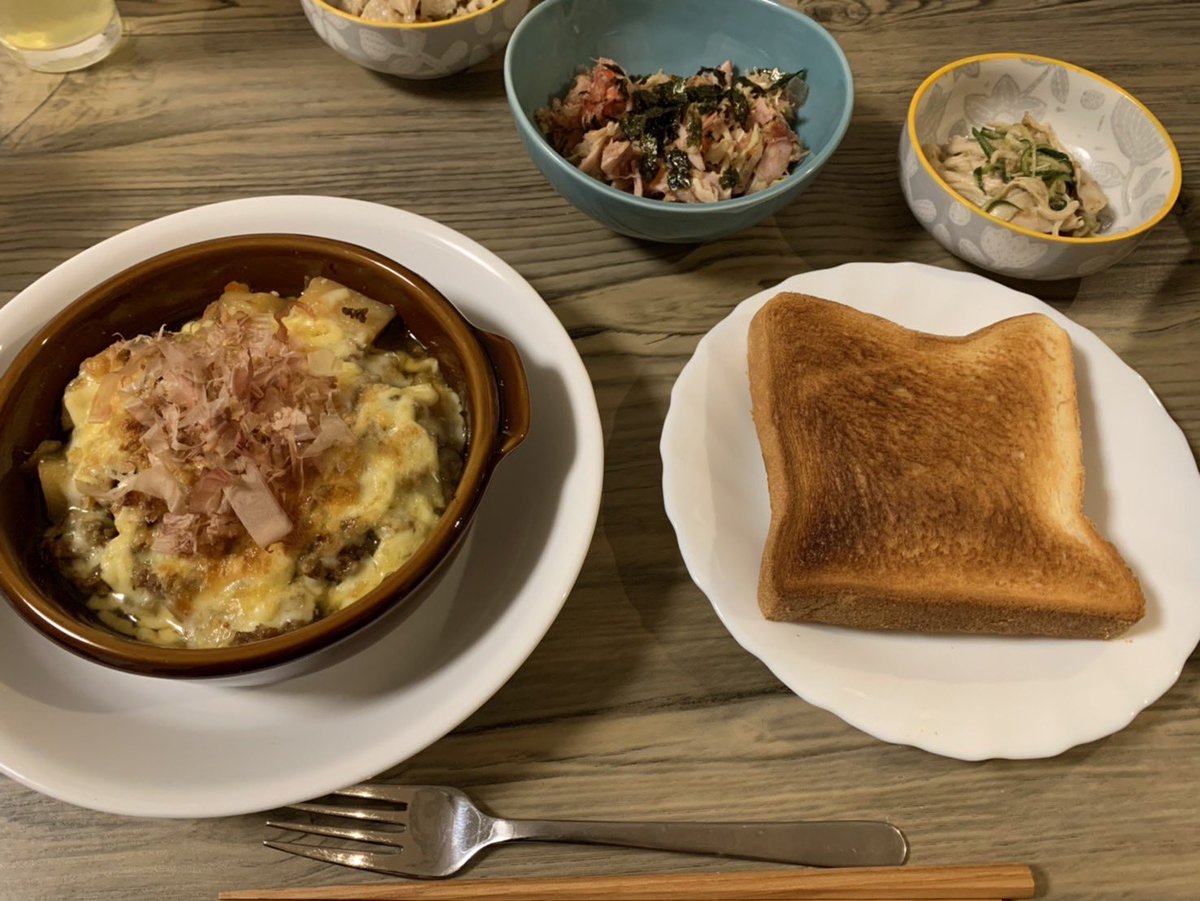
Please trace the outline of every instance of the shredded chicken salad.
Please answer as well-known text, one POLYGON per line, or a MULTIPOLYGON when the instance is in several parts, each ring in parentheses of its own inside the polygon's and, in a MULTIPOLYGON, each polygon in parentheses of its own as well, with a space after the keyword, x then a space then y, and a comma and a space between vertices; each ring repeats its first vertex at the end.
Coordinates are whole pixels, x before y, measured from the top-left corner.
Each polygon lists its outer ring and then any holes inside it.
POLYGON ((993 216, 1040 233, 1082 238, 1094 236, 1104 228, 1103 213, 1109 202, 1101 189, 1060 142, 1051 127, 1026 113, 1019 124, 993 124, 973 129, 969 136, 954 136, 944 145, 929 145, 923 149, 938 173, 955 191, 993 216))
POLYGON ((804 71, 785 73, 777 69, 755 69, 737 76, 730 60, 686 78, 661 72, 647 76, 629 75, 614 61, 601 58, 591 69, 578 75, 566 95, 536 112, 537 126, 560 154, 587 174, 633 195, 674 202, 692 203, 724 200, 761 191, 781 181, 808 152, 794 131, 795 112, 807 94, 804 71))
POLYGON ((377 22, 410 24, 420 22, 435 22, 470 14, 493 5, 498 0, 340 0, 339 6, 346 12, 364 19, 377 22))

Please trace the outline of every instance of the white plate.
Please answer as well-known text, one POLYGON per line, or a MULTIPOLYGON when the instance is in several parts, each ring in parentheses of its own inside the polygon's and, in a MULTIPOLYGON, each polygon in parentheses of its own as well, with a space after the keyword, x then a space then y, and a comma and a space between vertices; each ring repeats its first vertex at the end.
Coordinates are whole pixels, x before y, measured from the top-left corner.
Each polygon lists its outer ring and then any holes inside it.
POLYGON ((1047 757, 1121 729, 1173 684, 1200 637, 1200 554, 1200 478, 1187 441, 1143 380, 1092 334, 1039 301, 978 276, 907 264, 852 264, 797 276, 742 303, 703 339, 675 385, 662 437, 665 505, 689 571, 733 636, 801 697, 880 739, 963 759, 1047 757), (747 328, 754 313, 781 289, 833 299, 923 331, 957 336, 1019 313, 1044 312, 1069 332, 1075 349, 1087 479, 1085 511, 1118 548, 1141 579, 1148 601, 1147 617, 1123 637, 1109 642, 898 634, 768 622, 760 615, 756 600, 759 563, 770 519, 766 475, 751 417, 746 358, 747 328))
POLYGON ((516 272, 475 242, 427 219, 380 205, 328 197, 267 197, 228 202, 177 213, 108 239, 56 268, 0 309, 0 372, 34 331, 86 288, 142 259, 180 245, 230 234, 285 232, 331 237, 365 246, 409 266, 433 283, 477 325, 510 337, 520 348, 529 379, 534 421, 528 441, 498 467, 465 546, 444 580, 399 629, 353 658, 310 675, 259 688, 173 682, 126 675, 86 662, 54 646, 0 602, 0 770, 33 788, 78 805, 116 813, 165 817, 201 817, 237 814, 290 804, 370 777, 428 747, 481 706, 524 661, 556 617, 578 574, 596 522, 602 477, 602 436, 591 382, 567 334, 544 302, 516 272))

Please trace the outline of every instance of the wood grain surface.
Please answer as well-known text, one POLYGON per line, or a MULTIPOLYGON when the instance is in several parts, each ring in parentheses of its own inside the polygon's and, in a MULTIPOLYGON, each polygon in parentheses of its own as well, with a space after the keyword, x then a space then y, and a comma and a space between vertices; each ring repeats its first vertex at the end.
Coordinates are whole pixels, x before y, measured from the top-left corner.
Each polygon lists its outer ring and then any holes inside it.
MULTIPOLYGON (((1119 734, 1048 760, 965 763, 879 742, 792 695, 728 635, 685 571, 662 506, 657 442, 673 381, 700 337, 744 297, 798 272, 859 260, 915 260, 965 270, 918 226, 903 203, 896 177, 896 142, 911 92, 937 65, 976 51, 1018 49, 1063 58, 1105 74, 1146 102, 1170 130, 1184 159, 1185 189, 1175 210, 1126 261, 1100 276, 1048 285, 1016 283, 1094 331, 1146 378, 1197 449, 1200 445, 1200 224, 1191 177, 1200 170, 1200 87, 1194 64, 1200 4, 1173 0, 1062 2, 1028 0, 804 0, 797 5, 833 30, 856 74, 856 109, 845 142, 809 192, 773 219, 738 236, 705 246, 656 246, 611 234, 559 199, 522 151, 504 98, 499 57, 448 81, 420 84, 376 76, 339 57, 315 36, 294 0, 118 0, 129 34, 113 57, 92 69, 64 76, 36 75, 0 58, 0 302, 87 246, 138 223, 202 203, 277 192, 335 194, 381 202, 435 218, 494 250, 533 284, 571 333, 593 379, 605 428, 607 460, 600 522, 578 585, 546 639, 498 695, 449 736, 387 774, 391 778, 459 784, 499 813, 515 816, 717 818, 887 818, 906 828, 915 865, 1026 862, 1037 867, 1043 896, 1059 899, 1196 899, 1200 894, 1200 671, 1193 659, 1174 688, 1119 734)), ((0 899, 211 899, 226 889, 323 885, 378 879, 268 851, 262 815, 199 821, 125 819, 78 809, 0 779, 0 899)), ((473 878, 734 870, 762 866, 646 852, 564 846, 510 846, 485 854, 471 870, 473 878)))

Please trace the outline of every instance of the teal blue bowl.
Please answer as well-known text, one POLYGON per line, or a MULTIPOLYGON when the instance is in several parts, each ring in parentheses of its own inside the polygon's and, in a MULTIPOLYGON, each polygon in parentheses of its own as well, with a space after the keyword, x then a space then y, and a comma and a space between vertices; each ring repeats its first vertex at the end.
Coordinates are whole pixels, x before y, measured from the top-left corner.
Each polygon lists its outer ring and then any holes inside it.
POLYGON ((833 36, 807 16, 771 0, 546 0, 526 16, 510 38, 505 60, 505 86, 519 133, 535 164, 560 194, 582 211, 617 232, 647 240, 682 243, 710 241, 746 229, 775 213, 805 190, 838 147, 850 122, 854 86, 848 62, 833 36), (808 70, 809 97, 798 111, 797 133, 810 152, 786 179, 766 190, 748 196, 704 204, 671 203, 632 196, 583 173, 555 151, 538 130, 533 113, 564 94, 576 74, 599 57, 609 57, 629 71, 693 75, 701 66, 716 66, 729 58, 738 70, 760 67, 808 70))

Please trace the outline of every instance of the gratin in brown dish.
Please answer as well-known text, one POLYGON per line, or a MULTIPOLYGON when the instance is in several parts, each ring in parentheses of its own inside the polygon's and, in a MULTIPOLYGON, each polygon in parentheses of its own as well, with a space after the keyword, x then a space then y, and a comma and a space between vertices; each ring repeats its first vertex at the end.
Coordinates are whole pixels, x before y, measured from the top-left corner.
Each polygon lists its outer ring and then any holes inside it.
POLYGON ((46 551, 104 625, 152 644, 198 648, 244 643, 299 627, 352 604, 409 560, 434 530, 458 483, 465 439, 461 400, 442 377, 438 363, 415 340, 389 350, 374 346, 397 310, 323 277, 315 277, 297 298, 285 298, 232 281, 201 316, 174 330, 122 339, 85 361, 63 395, 67 442, 47 441, 34 456, 53 526, 47 533, 46 551))
POLYGON ((528 392, 519 355, 509 341, 474 328, 438 291, 411 271, 366 249, 328 239, 290 235, 250 235, 209 241, 165 253, 123 271, 73 302, 24 347, 0 381, 0 414, 6 426, 0 434, 0 588, 26 620, 56 642, 90 659, 129 671, 158 675, 196 677, 244 673, 295 660, 339 645, 342 654, 380 632, 364 628, 389 613, 389 624, 420 599, 459 545, 496 464, 521 442, 529 426, 528 392), (121 338, 175 328, 199 316, 230 282, 296 297, 312 279, 325 277, 393 308, 397 315, 378 340, 381 347, 401 346, 415 339, 435 359, 447 384, 462 401, 466 439, 460 480, 439 521, 408 562, 357 601, 297 629, 237 646, 216 648, 158 647, 113 633, 87 612, 79 592, 41 554, 42 535, 51 525, 30 460, 41 442, 67 438, 60 420, 64 389, 77 375, 82 361, 99 353, 121 338))
POLYGON ((749 366, 753 413, 767 470, 772 516, 759 582, 760 607, 768 619, 876 629, 1110 638, 1142 618, 1145 602, 1135 575, 1082 512, 1083 480, 1082 449, 1070 339, 1063 330, 1041 314, 1015 317, 960 338, 924 334, 828 300, 783 293, 767 303, 753 318, 749 333, 749 366))

